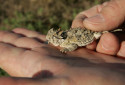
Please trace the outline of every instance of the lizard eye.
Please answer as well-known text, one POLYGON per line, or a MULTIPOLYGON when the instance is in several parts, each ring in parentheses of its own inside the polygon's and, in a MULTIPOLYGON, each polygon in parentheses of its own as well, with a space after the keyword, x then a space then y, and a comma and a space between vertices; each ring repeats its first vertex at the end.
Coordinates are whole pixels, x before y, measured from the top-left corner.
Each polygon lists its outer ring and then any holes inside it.
POLYGON ((62 38, 65 39, 67 38, 67 32, 62 32, 61 35, 62 38))

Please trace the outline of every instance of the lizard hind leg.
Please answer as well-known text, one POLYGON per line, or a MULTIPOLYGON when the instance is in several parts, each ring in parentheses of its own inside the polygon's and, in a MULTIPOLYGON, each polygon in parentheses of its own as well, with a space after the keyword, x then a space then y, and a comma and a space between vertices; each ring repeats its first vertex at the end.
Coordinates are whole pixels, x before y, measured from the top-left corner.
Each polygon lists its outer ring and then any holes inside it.
POLYGON ((59 50, 63 53, 69 52, 68 51, 70 50, 66 48, 63 48, 59 50))
POLYGON ((71 51, 75 51, 73 50, 77 49, 78 46, 75 44, 73 44, 67 47, 68 48, 65 47, 60 50, 63 54, 64 53, 71 51))

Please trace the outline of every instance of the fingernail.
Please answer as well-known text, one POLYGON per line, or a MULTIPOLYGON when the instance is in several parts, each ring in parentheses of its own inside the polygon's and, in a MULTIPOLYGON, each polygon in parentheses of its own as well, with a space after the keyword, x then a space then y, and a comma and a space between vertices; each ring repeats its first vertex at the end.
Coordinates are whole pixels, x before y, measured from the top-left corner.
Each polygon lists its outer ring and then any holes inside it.
POLYGON ((92 17, 88 18, 87 18, 84 20, 85 22, 94 23, 96 24, 97 22, 97 24, 100 23, 104 22, 105 20, 103 16, 104 15, 98 14, 92 17))

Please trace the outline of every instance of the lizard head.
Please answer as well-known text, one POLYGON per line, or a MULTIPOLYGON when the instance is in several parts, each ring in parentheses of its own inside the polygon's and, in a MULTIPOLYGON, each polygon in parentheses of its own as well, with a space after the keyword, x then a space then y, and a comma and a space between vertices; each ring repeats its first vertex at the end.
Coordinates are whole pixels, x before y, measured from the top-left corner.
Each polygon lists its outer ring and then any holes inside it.
POLYGON ((64 41, 67 37, 67 32, 65 31, 61 31, 61 29, 55 30, 53 28, 49 30, 46 36, 46 38, 48 41, 49 42, 56 46, 60 45, 63 41, 64 43, 64 41))

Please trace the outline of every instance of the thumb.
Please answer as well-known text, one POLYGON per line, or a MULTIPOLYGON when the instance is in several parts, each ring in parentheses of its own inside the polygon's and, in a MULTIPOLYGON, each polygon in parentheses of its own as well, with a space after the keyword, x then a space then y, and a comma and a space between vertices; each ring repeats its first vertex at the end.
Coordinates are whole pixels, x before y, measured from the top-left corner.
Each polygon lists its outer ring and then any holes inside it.
POLYGON ((96 14, 92 16, 85 19, 84 19, 83 23, 84 27, 85 27, 92 30, 99 31, 108 30, 112 30, 112 29, 117 27, 124 21, 125 13, 125 8, 124 6, 125 0, 112 0, 106 3, 106 4, 104 3, 100 11, 96 14))

